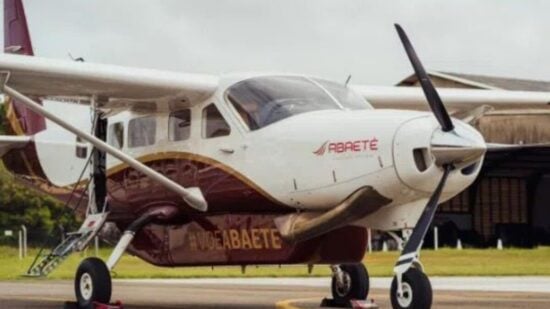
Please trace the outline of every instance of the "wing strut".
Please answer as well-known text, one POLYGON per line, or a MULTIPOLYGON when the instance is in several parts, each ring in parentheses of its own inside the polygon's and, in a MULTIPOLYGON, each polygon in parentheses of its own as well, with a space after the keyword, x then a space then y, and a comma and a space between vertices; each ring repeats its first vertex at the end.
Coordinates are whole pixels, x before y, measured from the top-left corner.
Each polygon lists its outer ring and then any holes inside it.
POLYGON ((200 211, 207 211, 207 203, 200 189, 196 187, 184 188, 170 179, 147 166, 120 150, 115 148, 92 135, 84 131, 77 128, 44 108, 39 104, 23 94, 5 84, 10 73, 4 73, 3 80, 3 89, 4 93, 17 100, 35 112, 43 116, 93 145, 99 149, 113 156, 166 187, 168 189, 183 197, 186 203, 190 206, 200 211))

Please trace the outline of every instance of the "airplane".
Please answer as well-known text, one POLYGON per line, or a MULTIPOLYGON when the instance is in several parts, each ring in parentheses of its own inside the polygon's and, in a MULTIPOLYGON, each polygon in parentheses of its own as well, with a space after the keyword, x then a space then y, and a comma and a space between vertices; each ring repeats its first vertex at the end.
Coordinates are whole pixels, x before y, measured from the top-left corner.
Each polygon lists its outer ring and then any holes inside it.
POLYGON ((455 89, 435 90, 404 30, 396 24, 396 30, 421 85, 421 89, 385 88, 345 84, 298 74, 272 74, 240 73, 219 76, 173 72, 34 57, 22 1, 4 0, 5 54, 0 56, 1 92, 6 95, 8 134, 0 137, 0 155, 7 169, 21 182, 61 200, 85 218, 82 227, 29 269, 28 275, 45 276, 72 252, 84 250, 97 234, 116 245, 107 261, 92 257, 83 260, 75 273, 75 296, 79 308, 95 308, 96 304, 109 304, 112 292, 111 272, 126 251, 151 264, 166 267, 287 264, 329 265, 333 274, 331 286, 334 301, 343 306, 353 300, 365 300, 369 292, 369 274, 362 262, 367 246, 367 228, 385 231, 412 230, 395 265, 390 292, 392 308, 431 308, 433 289, 420 261, 419 251, 438 205, 466 189, 477 178, 487 151, 512 151, 534 145, 487 144, 479 132, 467 122, 450 116, 443 102, 466 106, 468 118, 480 116, 478 106, 485 103, 546 105, 550 100, 550 93, 455 89), (372 108, 371 100, 378 104, 427 102, 430 112, 372 108))

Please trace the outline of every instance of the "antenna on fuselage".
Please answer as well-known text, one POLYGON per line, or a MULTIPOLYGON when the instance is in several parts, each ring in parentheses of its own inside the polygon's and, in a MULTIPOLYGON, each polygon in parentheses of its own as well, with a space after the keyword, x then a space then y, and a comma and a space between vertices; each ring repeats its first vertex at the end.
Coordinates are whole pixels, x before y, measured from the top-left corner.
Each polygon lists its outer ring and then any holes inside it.
POLYGON ((347 87, 352 77, 352 76, 353 75, 349 74, 345 82, 345 86, 347 87))
POLYGON ((68 51, 68 55, 71 59, 72 60, 78 62, 85 62, 84 58, 82 57, 74 58, 72 54, 69 52, 68 51))

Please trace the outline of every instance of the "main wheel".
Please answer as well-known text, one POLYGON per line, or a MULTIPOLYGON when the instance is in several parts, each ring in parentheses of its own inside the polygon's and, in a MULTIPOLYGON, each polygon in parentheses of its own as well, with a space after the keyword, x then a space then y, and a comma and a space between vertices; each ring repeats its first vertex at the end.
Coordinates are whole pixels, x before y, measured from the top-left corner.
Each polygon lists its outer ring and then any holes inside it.
POLYGON ((397 287, 398 285, 396 276, 393 280, 390 293, 392 308, 397 309, 427 309, 431 308, 432 302, 432 289, 431 284, 427 276, 421 271, 415 268, 411 268, 403 274, 402 281, 402 295, 399 297, 397 287))
POLYGON ((338 282, 336 276, 332 276, 332 295, 335 301, 340 303, 344 302, 348 302, 351 300, 366 300, 369 290, 369 276, 366 267, 361 263, 357 263, 355 264, 343 264, 339 266, 343 273, 343 278, 342 282, 338 282))
POLYGON ((105 304, 109 303, 111 298, 112 286, 110 273, 105 263, 100 258, 91 257, 82 261, 78 268, 75 279, 75 292, 79 308, 94 309, 94 302, 105 304))

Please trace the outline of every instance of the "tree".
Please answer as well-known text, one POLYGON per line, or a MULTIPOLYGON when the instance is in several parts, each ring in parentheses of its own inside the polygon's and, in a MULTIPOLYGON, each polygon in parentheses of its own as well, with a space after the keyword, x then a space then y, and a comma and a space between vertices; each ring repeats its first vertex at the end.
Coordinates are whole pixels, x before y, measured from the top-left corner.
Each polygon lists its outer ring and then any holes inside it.
MULTIPOLYGON (((73 230, 77 224, 75 217, 72 215, 69 208, 65 208, 61 203, 54 199, 17 183, 14 177, 6 170, 0 161, 0 243, 7 243, 8 239, 3 236, 3 230, 19 230, 21 225, 25 225, 29 231, 29 241, 36 243, 40 242, 45 239, 56 229, 61 225, 67 230, 73 230)), ((4 119, 5 121, 5 105, 0 104, 0 134, 5 134, 4 119)))
POLYGON ((21 225, 25 225, 29 231, 29 242, 34 243, 39 243, 52 236, 52 231, 58 237, 57 229, 62 226, 67 230, 73 230, 77 225, 77 220, 72 214, 69 208, 65 208, 63 204, 52 198, 21 185, 16 182, 13 176, 8 173, 2 165, 0 165, 0 230, 18 230, 21 225))
POLYGON ((5 116, 6 112, 5 108, 5 104, 2 104, 3 100, 4 102, 3 98, 0 98, 0 134, 6 134, 5 127, 5 121, 6 117, 5 116))

